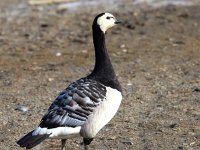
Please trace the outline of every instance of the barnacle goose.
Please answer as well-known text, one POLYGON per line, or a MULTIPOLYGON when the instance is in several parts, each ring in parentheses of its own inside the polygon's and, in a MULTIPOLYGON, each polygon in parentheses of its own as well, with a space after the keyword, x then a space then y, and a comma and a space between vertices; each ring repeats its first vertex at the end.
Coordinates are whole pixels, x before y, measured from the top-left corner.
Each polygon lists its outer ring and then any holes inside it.
POLYGON ((121 87, 118 81, 112 65, 106 48, 105 41, 105 34, 106 30, 114 26, 120 22, 113 15, 109 13, 101 13, 95 17, 92 27, 93 31, 93 39, 95 51, 95 66, 91 74, 72 83, 66 89, 62 91, 51 105, 48 110, 41 120, 40 124, 37 128, 30 132, 19 140, 17 142, 21 147, 25 147, 26 149, 30 149, 41 143, 44 140, 48 138, 56 138, 61 139, 61 149, 63 150, 65 146, 66 139, 69 138, 79 136, 83 137, 84 148, 87 149, 89 145, 97 133, 113 118, 117 111, 120 105, 122 98, 121 91, 121 87))

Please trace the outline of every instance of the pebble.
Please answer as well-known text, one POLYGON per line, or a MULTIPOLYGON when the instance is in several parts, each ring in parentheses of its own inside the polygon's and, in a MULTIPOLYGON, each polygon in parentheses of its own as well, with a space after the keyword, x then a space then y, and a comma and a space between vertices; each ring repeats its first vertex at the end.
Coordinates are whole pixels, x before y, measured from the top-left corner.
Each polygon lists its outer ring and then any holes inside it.
POLYGON ((128 81, 127 86, 132 86, 132 84, 133 83, 129 82, 128 81))
POLYGON ((29 108, 24 106, 19 106, 14 109, 20 111, 25 112, 29 110, 29 108))
POLYGON ((132 145, 133 145, 133 142, 129 141, 122 141, 123 144, 132 145))
POLYGON ((122 49, 122 50, 125 54, 127 51, 127 49, 122 49))
POLYGON ((62 53, 58 52, 56 54, 57 58, 58 57, 62 55, 62 53))
POLYGON ((112 136, 108 138, 106 139, 108 140, 115 140, 116 138, 116 136, 112 136))
POLYGON ((195 87, 193 90, 193 92, 200 92, 200 88, 195 87))
POLYGON ((173 129, 174 129, 178 127, 178 124, 174 123, 168 126, 173 129))
POLYGON ((195 142, 193 142, 189 144, 191 146, 195 144, 195 142))
POLYGON ((49 83, 50 82, 54 81, 54 78, 48 78, 49 83))
POLYGON ((125 48, 126 47, 125 44, 121 44, 120 47, 121 48, 125 48))
POLYGON ((89 51, 85 50, 81 50, 82 53, 87 53, 89 51))

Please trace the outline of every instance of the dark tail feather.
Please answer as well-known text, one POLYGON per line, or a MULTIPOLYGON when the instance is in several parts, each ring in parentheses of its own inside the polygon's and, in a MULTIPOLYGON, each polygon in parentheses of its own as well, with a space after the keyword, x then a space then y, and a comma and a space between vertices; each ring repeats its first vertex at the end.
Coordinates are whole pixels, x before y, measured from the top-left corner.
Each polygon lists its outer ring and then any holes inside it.
POLYGON ((49 134, 43 135, 37 135, 33 136, 32 133, 35 131, 32 131, 30 132, 19 140, 17 142, 18 145, 19 143, 20 147, 25 147, 26 149, 30 149, 34 147, 39 144, 47 138, 49 137, 49 134))

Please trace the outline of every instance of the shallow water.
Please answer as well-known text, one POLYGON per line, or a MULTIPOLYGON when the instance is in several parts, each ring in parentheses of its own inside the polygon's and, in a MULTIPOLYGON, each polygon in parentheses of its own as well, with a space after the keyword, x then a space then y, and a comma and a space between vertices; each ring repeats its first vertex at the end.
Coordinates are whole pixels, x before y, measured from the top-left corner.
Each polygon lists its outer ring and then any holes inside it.
POLYGON ((95 0, 90 1, 86 0, 84 1, 80 1, 72 2, 61 4, 60 3, 59 7, 70 9, 73 9, 83 7, 93 6, 100 5, 104 5, 106 6, 108 4, 113 4, 118 2, 115 0, 106 1, 104 0, 99 1, 95 0))
MULTIPOLYGON (((43 14, 47 12, 50 13, 54 13, 53 8, 55 11, 55 7, 58 9, 77 10, 81 9, 101 7, 105 9, 102 10, 109 10, 109 11, 122 9, 120 10, 123 11, 123 7, 120 6, 124 6, 138 5, 142 6, 147 5, 158 8, 158 7, 162 7, 168 5, 187 5, 185 6, 200 4, 200 0, 132 0, 123 1, 117 0, 112 0, 108 1, 104 0, 79 0, 77 1, 65 3, 59 3, 55 5, 41 5, 33 6, 37 8, 37 12, 35 13, 41 13, 43 14)), ((11 17, 11 18, 16 16, 21 17, 27 16, 31 16, 31 8, 27 1, 22 1, 21 3, 15 4, 10 3, 8 8, 0 10, 0 17, 11 17)))
POLYGON ((191 5, 195 3, 195 1, 189 0, 135 0, 134 3, 134 4, 138 4, 145 3, 151 6, 156 7, 162 7, 168 5, 191 5))
MULTIPOLYGON (((91 6, 101 5, 110 7, 110 5, 115 5, 122 4, 124 3, 118 0, 112 0, 108 1, 104 0, 96 1, 98 0, 89 0, 91 1, 86 0, 84 1, 79 1, 73 2, 62 4, 60 4, 60 7, 68 9, 73 9, 80 8, 84 7, 91 6)), ((139 5, 147 4, 154 7, 162 7, 168 5, 193 5, 200 2, 194 0, 133 0, 132 4, 135 5, 141 4, 139 5)))

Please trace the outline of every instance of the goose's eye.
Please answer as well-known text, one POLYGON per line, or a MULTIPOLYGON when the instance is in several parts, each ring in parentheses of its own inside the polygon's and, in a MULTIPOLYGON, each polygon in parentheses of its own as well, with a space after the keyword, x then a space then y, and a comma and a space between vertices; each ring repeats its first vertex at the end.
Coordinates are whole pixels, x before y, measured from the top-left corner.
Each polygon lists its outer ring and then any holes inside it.
POLYGON ((106 19, 111 19, 111 17, 107 16, 106 19))

